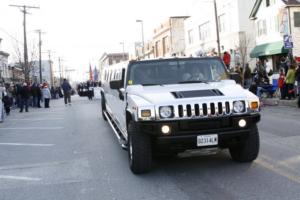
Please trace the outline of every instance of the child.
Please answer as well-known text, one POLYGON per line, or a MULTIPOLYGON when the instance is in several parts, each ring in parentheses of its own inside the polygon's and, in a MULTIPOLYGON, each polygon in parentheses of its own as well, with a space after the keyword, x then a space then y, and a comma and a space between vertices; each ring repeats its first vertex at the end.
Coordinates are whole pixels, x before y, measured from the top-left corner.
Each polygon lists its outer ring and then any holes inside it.
POLYGON ((12 102, 10 97, 6 94, 5 93, 3 98, 2 101, 3 102, 6 114, 7 115, 11 114, 10 113, 10 107, 12 106, 12 102))
POLYGON ((284 86, 285 75, 284 70, 282 67, 279 72, 278 87, 280 90, 280 95, 281 99, 285 99, 286 93, 285 95, 284 86))
POLYGON ((50 99, 51 97, 51 93, 49 89, 47 84, 45 83, 44 82, 42 90, 42 94, 44 101, 44 106, 45 108, 49 108, 50 99))

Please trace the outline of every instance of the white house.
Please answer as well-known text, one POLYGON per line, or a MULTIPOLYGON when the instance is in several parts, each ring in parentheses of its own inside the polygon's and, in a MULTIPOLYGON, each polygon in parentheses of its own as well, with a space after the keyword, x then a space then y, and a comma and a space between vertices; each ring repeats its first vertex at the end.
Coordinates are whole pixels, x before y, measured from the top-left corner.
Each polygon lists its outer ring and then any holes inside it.
POLYGON ((10 76, 8 66, 8 60, 9 54, 3 51, 0 51, 0 82, 5 81, 3 82, 7 82, 10 78, 10 76))
POLYGON ((255 23, 256 46, 251 50, 250 56, 253 58, 268 59, 271 66, 273 70, 278 71, 280 64, 280 60, 282 56, 286 56, 289 52, 289 49, 284 48, 284 43, 283 41, 284 35, 291 35, 293 42, 293 55, 300 57, 300 1, 296 0, 256 0, 256 1, 250 15, 250 19, 252 19, 255 23))
MULTIPOLYGON (((239 0, 216 0, 218 24, 220 41, 221 54, 225 51, 231 52, 231 67, 241 61, 240 47, 242 46, 248 52, 244 52, 247 61, 249 61, 248 57, 248 53, 253 46, 254 36, 253 34, 254 24, 248 17, 255 2, 255 0, 249 0, 245 1, 239 0)), ((209 1, 197 1, 193 7, 191 17, 185 20, 186 55, 196 55, 202 52, 208 52, 214 49, 217 51, 217 37, 215 13, 213 0, 209 1)))
MULTIPOLYGON (((5 52, 0 50, 0 82, 6 82, 8 81, 10 77, 8 65, 8 60, 9 54, 5 52)), ((1 43, 2 39, 0 37, 0 46, 1 48, 1 43)))

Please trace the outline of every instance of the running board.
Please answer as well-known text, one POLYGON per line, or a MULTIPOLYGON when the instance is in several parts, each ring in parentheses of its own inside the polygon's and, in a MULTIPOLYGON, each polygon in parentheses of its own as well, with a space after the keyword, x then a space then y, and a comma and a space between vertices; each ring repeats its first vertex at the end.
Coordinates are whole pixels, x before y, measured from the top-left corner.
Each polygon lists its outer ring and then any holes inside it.
POLYGON ((109 114, 106 112, 104 112, 104 114, 108 120, 107 120, 109 124, 113 130, 114 133, 118 140, 118 141, 120 144, 122 148, 122 149, 127 150, 127 143, 117 126, 113 121, 109 114))

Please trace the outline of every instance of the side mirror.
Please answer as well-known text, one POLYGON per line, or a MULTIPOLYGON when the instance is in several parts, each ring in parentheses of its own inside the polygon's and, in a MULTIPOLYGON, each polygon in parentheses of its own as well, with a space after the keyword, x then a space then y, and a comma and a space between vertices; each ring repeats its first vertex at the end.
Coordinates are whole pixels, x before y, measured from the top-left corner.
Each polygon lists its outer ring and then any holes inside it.
POLYGON ((233 72, 231 73, 230 74, 230 78, 231 80, 235 80, 235 82, 240 84, 242 81, 242 80, 239 74, 234 72, 233 72))
POLYGON ((124 100, 124 95, 125 97, 124 93, 125 95, 125 89, 124 88, 120 88, 119 91, 119 96, 120 100, 124 100))
POLYGON ((120 89, 122 86, 122 80, 117 80, 115 81, 110 81, 110 88, 113 89, 120 89))

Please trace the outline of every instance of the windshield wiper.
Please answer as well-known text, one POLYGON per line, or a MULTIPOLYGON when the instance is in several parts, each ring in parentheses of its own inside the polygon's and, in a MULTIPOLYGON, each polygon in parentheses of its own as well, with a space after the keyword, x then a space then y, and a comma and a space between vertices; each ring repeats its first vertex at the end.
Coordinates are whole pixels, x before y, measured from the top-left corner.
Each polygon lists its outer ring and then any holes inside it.
POLYGON ((192 80, 188 81, 183 81, 179 82, 179 84, 192 83, 204 83, 208 84, 208 82, 207 81, 199 80, 192 80))

